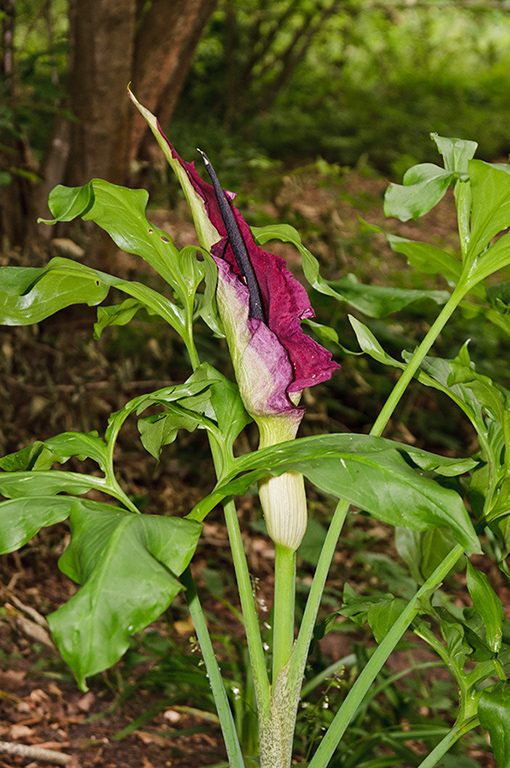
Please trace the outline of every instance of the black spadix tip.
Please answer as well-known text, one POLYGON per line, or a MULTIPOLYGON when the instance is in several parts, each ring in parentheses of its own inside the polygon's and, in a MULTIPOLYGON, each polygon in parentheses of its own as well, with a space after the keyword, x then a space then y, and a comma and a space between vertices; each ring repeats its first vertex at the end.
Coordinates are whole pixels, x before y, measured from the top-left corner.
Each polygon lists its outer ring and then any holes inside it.
POLYGON ((206 154, 201 149, 197 148, 197 151, 201 154, 203 161, 205 165, 210 165, 210 162, 206 154))

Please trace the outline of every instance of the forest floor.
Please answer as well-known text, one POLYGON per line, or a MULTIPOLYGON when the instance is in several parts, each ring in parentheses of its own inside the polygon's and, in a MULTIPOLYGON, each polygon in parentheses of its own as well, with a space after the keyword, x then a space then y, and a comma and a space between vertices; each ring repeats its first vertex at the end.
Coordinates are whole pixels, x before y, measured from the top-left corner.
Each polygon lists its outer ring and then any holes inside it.
MULTIPOLYGON (((68 599, 78 588, 58 570, 57 563, 70 538, 65 523, 41 531, 25 548, 0 560, 0 741, 60 751, 74 768, 193 768, 223 764, 226 758, 210 693, 185 682, 176 686, 174 678, 202 669, 184 601, 180 596, 160 620, 134 639, 127 656, 112 669, 89 680, 90 690, 81 692, 52 644, 44 617, 68 599)), ((108 329, 98 342, 91 338, 95 309, 75 306, 33 327, 0 329, 0 372, 2 376, 0 446, 3 454, 66 430, 104 430, 108 414, 139 393, 181 381, 189 375, 185 358, 171 335, 147 318, 125 328, 108 329)), ((346 172, 312 166, 270 178, 238 199, 251 224, 285 221, 299 228, 308 247, 321 261, 324 276, 332 280, 352 271, 362 281, 416 288, 416 277, 378 235, 368 234, 358 216, 383 227, 382 198, 387 182, 362 170, 346 172)), ((182 516, 211 489, 214 481, 204 439, 198 434, 179 436, 179 445, 169 445, 159 466, 141 449, 135 424, 128 424, 121 437, 119 458, 124 486, 150 512, 169 510, 182 516)), ((222 663, 234 678, 243 671, 240 624, 229 605, 236 602, 227 538, 217 511, 206 524, 193 566, 222 663)), ((326 594, 326 613, 336 609, 346 578, 358 590, 394 587, 404 572, 395 552, 391 530, 377 521, 354 515, 347 525, 342 547, 336 554, 326 594)), ((362 368, 351 358, 344 360, 331 395, 324 386, 306 395, 307 419, 304 431, 365 431, 394 376, 362 368)), ((273 548, 260 529, 255 501, 249 494, 238 503, 250 565, 255 576, 262 621, 270 615, 273 548)), ((372 642, 362 629, 340 625, 316 647, 309 672, 314 674, 355 649, 358 654, 372 642)), ((455 247, 456 220, 451 199, 417 223, 398 224, 398 234, 455 247)), ((194 242, 193 228, 181 203, 170 213, 162 204, 148 215, 172 236, 178 248, 194 242)), ((0 256, 1 264, 38 266, 71 247, 66 231, 55 243, 0 256)), ((424 396, 417 394, 404 418, 394 418, 387 435, 435 449, 412 418, 411 408, 419 409, 424 396)), ((141 279, 147 268, 127 254, 114 254, 110 272, 141 279)), ((398 716, 385 699, 376 729, 390 726, 396 716, 406 723, 409 690, 403 686, 398 716)), ((300 606, 313 574, 313 540, 300 562, 298 600, 300 606)), ((430 657, 408 644, 388 666, 391 672, 430 657)), ((228 368, 224 346, 205 337, 199 340, 203 357, 228 368)), ((55 762, 5 754, 0 745, 0 766, 48 767, 55 762)), ((470 765, 495 766, 479 738, 469 746, 470 765)), ((310 491, 314 520, 325 523, 332 509, 331 502, 310 491)), ((303 745, 321 737, 303 717, 298 724, 298 751, 304 759, 303 745)), ((498 569, 490 567, 489 578, 509 607, 510 593, 498 569)), ((453 425, 452 430, 467 454, 473 447, 473 435, 465 426, 453 425)), ((422 716, 439 723, 448 711, 428 706, 426 693, 420 703, 422 716)), ((350 676, 347 668, 337 690, 320 690, 317 705, 341 695, 350 676)), ((268 248, 285 256, 292 270, 299 268, 299 258, 290 246, 279 244, 268 248)), ((421 692, 445 685, 441 672, 420 679, 421 692)), ((238 448, 240 452, 256 448, 255 435, 249 429, 238 448)), ((420 333, 428 318, 413 315, 414 331, 420 333)), ((72 234, 74 242, 86 246, 90 232, 72 234)), ((395 321, 391 330, 397 339, 407 332, 395 321)), ((463 587, 459 574, 449 586, 455 592, 463 587)), ((443 418, 440 407, 430 400, 437 421, 443 418)), ((428 279, 427 287, 444 288, 444 284, 428 279)), ((446 703, 452 694, 452 688, 443 688, 446 703)), ((345 346, 356 347, 351 332, 345 346)), ((73 459, 74 470, 88 467, 73 459)), ((441 447, 448 451, 448 437, 441 447)))

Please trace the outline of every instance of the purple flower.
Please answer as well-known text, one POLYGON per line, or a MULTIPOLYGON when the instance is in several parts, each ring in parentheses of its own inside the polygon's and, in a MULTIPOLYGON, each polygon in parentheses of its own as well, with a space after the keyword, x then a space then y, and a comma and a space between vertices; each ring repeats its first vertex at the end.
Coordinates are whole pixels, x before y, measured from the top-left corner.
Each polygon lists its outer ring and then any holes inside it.
MULTIPOLYGON (((200 244, 210 253, 216 264, 218 272, 216 297, 241 396, 247 410, 260 428, 260 448, 294 439, 305 410, 297 406, 303 389, 329 379, 339 365, 332 361, 330 353, 302 331, 300 321, 314 316, 306 290, 293 276, 281 257, 265 252, 257 245, 245 220, 233 204, 234 194, 222 190, 207 156, 203 155, 213 186, 200 177, 193 163, 184 162, 163 133, 157 119, 129 93, 130 97, 148 122, 169 163, 178 177, 191 210, 200 244)), ((295 550, 299 546, 307 526, 307 511, 303 476, 291 471, 278 476, 270 476, 259 483, 259 493, 269 533, 276 544, 295 550)))
POLYGON ((328 380, 339 365, 332 361, 330 353, 301 330, 300 321, 314 316, 306 290, 289 271, 283 258, 263 251, 255 242, 248 225, 232 201, 235 196, 227 191, 223 194, 245 246, 259 292, 262 314, 256 317, 253 311, 253 288, 236 259, 220 204, 219 191, 200 177, 193 164, 183 161, 158 127, 161 135, 168 144, 172 157, 184 170, 193 189, 203 202, 210 222, 219 234, 218 240, 209 247, 218 269, 218 303, 241 392, 247 410, 257 422, 259 418, 286 414, 292 417, 296 430, 304 411, 296 406, 303 388, 328 380))

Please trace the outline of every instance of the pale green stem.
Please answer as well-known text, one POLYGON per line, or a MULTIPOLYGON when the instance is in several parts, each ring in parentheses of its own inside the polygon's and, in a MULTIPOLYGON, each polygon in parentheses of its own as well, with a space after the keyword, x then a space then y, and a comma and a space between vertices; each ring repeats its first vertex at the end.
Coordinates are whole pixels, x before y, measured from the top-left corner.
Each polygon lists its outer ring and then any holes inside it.
POLYGON ((191 572, 189 568, 181 576, 181 580, 186 588, 186 596, 206 668, 221 726, 227 752, 230 768, 245 768, 245 765, 230 705, 209 633, 202 608, 197 594, 191 572))
POLYGON ((194 341, 193 328, 193 313, 194 297, 188 297, 186 309, 185 336, 182 337, 189 355, 191 364, 194 371, 199 367, 200 362, 194 341))
MULTIPOLYGON (((320 555, 291 662, 289 677, 289 686, 292 691, 292 683, 298 684, 302 677, 325 584, 340 533, 349 509, 349 503, 341 500, 337 506, 320 555)), ((467 290, 465 282, 461 280, 412 357, 389 396, 370 432, 374 436, 381 435, 408 385, 443 328, 464 296, 467 290)), ((322 744, 330 744, 332 739, 336 739, 334 749, 344 732, 344 727, 337 739, 331 731, 331 726, 319 749, 326 749, 322 744)), ((362 684, 366 668, 355 685, 362 684)), ((314 763, 314 768, 326 765, 326 761, 314 763)), ((374 655, 379 659, 381 644, 374 655)), ((371 681, 362 693, 361 701, 371 681)), ((383 665, 387 657, 385 656, 379 668, 383 665)), ((346 727, 354 712, 351 712, 346 727)), ((374 664, 373 656, 369 664, 374 664)), ((401 632, 406 630, 408 623, 401 632)), ((387 655, 392 651, 391 647, 387 655)))
POLYGON ((349 724, 363 700, 367 692, 398 642, 420 610, 420 601, 435 591, 465 550, 458 544, 442 562, 410 601, 391 629, 378 646, 352 687, 322 740, 320 745, 309 764, 307 768, 326 768, 349 724))
POLYGON ((404 392, 430 349, 467 291, 465 281, 461 280, 424 338, 416 350, 390 394, 370 431, 371 436, 380 436, 385 428, 404 392))
POLYGON ((266 719, 269 715, 270 705, 270 689, 256 606, 254 596, 235 505, 232 499, 224 504, 225 517, 236 575, 247 640, 255 687, 257 703, 260 716, 266 719))
POLYGON ((275 573, 273 616, 273 668, 272 679, 274 683, 279 673, 288 662, 291 656, 294 644, 294 623, 295 601, 296 567, 296 552, 282 545, 275 544, 275 573))
POLYGON ((306 605, 293 654, 290 662, 289 679, 289 686, 291 690, 295 687, 300 688, 300 684, 303 674, 322 596, 332 559, 335 553, 339 536, 349 509, 349 503, 341 500, 337 506, 331 522, 323 545, 306 605))
POLYGON ((458 228, 463 260, 464 261, 466 255, 469 247, 470 235, 470 220, 472 197, 471 185, 468 180, 462 181, 458 180, 455 184, 454 191, 456 201, 458 228))
POLYGON ((458 740, 462 736, 478 724, 478 720, 474 718, 467 723, 456 724, 436 746, 419 765, 418 768, 434 768, 438 762, 458 740))

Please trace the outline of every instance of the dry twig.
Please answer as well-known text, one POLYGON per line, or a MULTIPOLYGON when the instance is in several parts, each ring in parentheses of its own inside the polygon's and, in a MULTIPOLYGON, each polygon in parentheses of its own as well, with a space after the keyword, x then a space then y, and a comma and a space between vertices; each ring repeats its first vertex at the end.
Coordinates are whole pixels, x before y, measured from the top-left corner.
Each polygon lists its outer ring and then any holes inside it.
POLYGON ((59 765, 67 765, 72 761, 72 757, 68 755, 55 751, 36 747, 6 742, 0 742, 0 753, 4 753, 52 763, 59 765))

